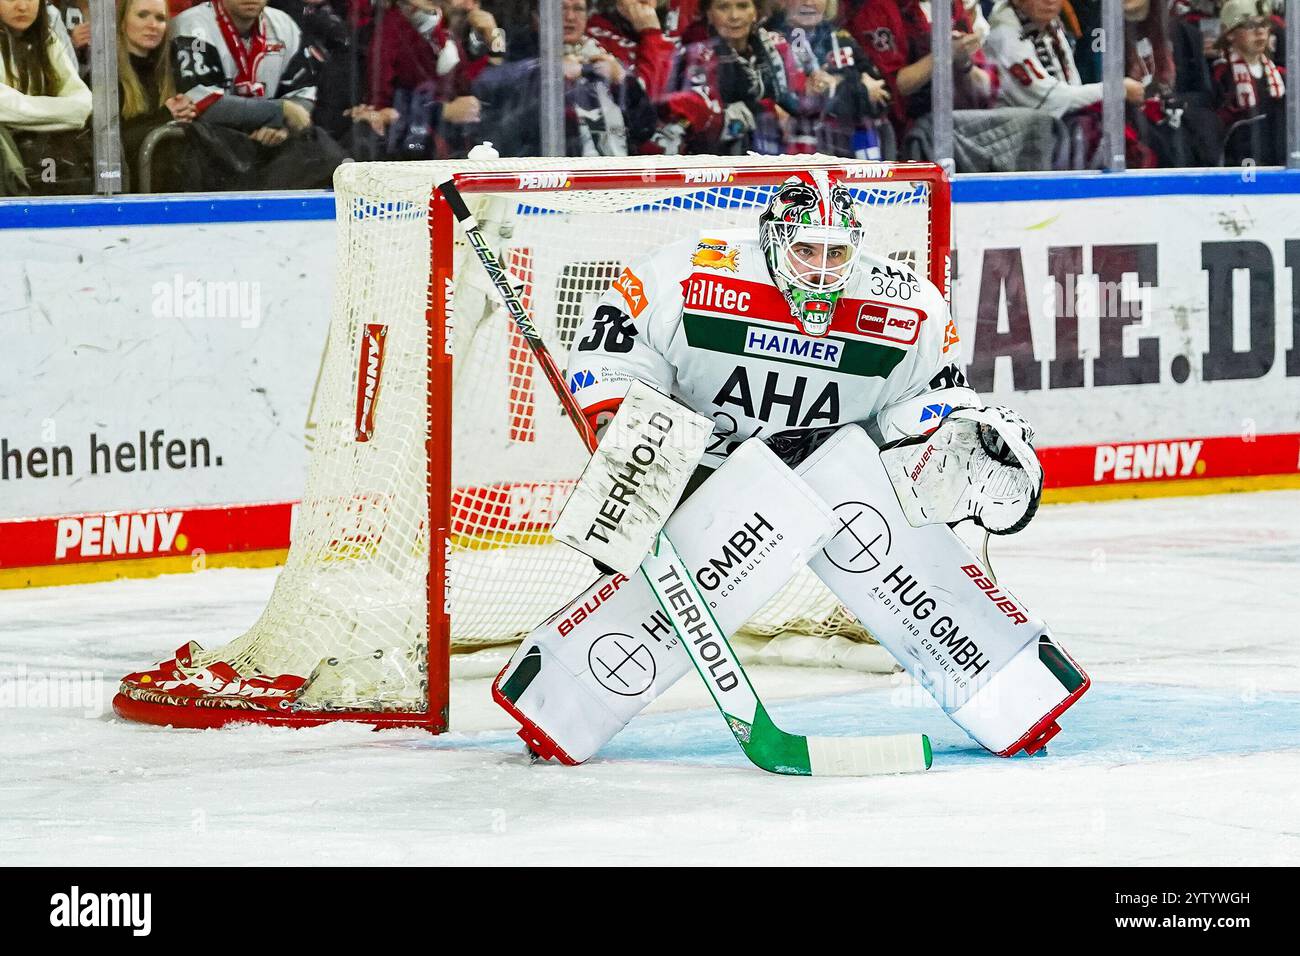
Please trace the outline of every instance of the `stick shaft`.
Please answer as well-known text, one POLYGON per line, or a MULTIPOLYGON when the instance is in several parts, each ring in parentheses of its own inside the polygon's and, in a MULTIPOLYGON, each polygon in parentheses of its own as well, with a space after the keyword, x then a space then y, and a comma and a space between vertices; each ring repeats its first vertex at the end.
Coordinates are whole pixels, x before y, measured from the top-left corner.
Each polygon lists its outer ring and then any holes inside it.
POLYGON ((514 288, 511 284, 495 252, 491 249, 453 181, 447 180, 437 187, 447 199, 449 206, 463 228, 467 239, 498 293, 518 331, 525 340, 535 360, 541 368, 571 422, 589 451, 594 452, 597 446, 597 438, 576 400, 565 383, 563 375, 514 288))

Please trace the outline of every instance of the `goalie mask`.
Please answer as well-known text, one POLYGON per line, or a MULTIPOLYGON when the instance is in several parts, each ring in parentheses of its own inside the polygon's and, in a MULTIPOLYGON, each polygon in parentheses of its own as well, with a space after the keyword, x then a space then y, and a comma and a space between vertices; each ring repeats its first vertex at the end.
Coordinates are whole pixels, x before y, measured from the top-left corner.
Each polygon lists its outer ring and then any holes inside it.
POLYGON ((836 175, 822 169, 794 174, 779 187, 760 216, 759 238, 772 279, 782 293, 803 331, 812 336, 826 335, 837 301, 855 272, 863 232, 851 194, 836 175))

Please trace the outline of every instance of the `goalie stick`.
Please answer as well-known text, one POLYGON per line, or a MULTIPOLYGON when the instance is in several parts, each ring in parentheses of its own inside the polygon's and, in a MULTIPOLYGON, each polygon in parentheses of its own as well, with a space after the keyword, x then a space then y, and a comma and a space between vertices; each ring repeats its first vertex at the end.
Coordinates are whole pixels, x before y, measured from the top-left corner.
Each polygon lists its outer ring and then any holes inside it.
MULTIPOLYGON (((714 622, 718 647, 725 652, 739 678, 733 687, 722 690, 705 672, 716 659, 704 661, 701 648, 682 634, 673 615, 669 614, 677 633, 741 749, 756 767, 775 774, 857 776, 927 770, 933 761, 929 738, 923 734, 868 737, 810 737, 784 732, 772 722, 723 631, 714 622)), ((442 194, 512 319, 589 452, 595 452, 598 438, 565 383, 560 370, 454 182, 449 176, 434 187, 442 194)), ((642 573, 660 601, 664 602, 664 579, 680 578, 686 587, 686 595, 709 610, 668 538, 661 533, 649 558, 659 572, 653 577, 643 568, 642 573)))

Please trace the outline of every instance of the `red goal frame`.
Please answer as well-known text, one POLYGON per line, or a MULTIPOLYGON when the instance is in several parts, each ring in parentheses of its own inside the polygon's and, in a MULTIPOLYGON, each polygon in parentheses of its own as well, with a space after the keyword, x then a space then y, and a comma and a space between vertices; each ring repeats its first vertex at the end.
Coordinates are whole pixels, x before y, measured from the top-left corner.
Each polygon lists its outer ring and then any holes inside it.
MULTIPOLYGON (((449 410, 452 406, 451 310, 444 291, 454 282, 455 217, 442 193, 433 188, 428 206, 431 258, 426 316, 429 335, 427 412, 430 429, 426 445, 430 550, 427 578, 426 705, 424 712, 260 710, 200 703, 158 703, 135 700, 118 692, 112 704, 118 716, 149 724, 202 729, 249 723, 294 727, 318 726, 339 721, 363 723, 379 728, 420 728, 436 734, 448 730, 451 636, 451 600, 448 567, 452 538, 452 431, 449 410)), ((516 194, 618 190, 696 190, 713 187, 771 186, 786 180, 794 170, 788 163, 731 167, 685 163, 648 168, 582 169, 576 159, 571 170, 465 171, 453 175, 453 183, 462 194, 501 193, 516 194)), ((808 165, 840 172, 856 186, 899 182, 929 183, 929 279, 948 297, 949 293, 951 230, 951 186, 939 166, 927 163, 813 162, 808 165)))

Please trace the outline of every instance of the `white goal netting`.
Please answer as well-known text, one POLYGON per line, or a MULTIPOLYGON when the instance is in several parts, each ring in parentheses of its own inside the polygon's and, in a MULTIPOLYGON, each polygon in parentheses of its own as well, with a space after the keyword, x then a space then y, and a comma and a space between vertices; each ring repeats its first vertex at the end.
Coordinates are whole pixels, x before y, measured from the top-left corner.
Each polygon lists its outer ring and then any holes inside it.
MULTIPOLYGON (((338 255, 332 320, 313 412, 315 435, 306 489, 294 525, 290 553, 265 612, 249 632, 204 657, 228 661, 243 673, 315 675, 302 705, 329 710, 420 710, 426 701, 427 602, 444 600, 442 582, 429 583, 428 443, 453 443, 449 590, 453 652, 516 640, 595 578, 589 559, 549 540, 547 530, 587 456, 457 230, 452 289, 431 288, 428 200, 437 174, 434 163, 347 164, 336 174, 338 255), (454 295, 453 407, 429 406, 430 296, 454 295), (374 324, 387 327, 371 440, 357 441, 358 381, 363 335, 374 324)), ((803 157, 753 159, 689 157, 679 161, 720 184, 628 189, 525 190, 600 165, 584 160, 506 160, 455 163, 455 170, 510 173, 523 189, 471 199, 485 234, 523 287, 523 298, 557 361, 563 365, 574 330, 627 261, 693 231, 753 226, 773 187, 727 185, 726 174, 751 165, 797 169, 834 161, 803 157)), ((930 182, 863 178, 854 193, 865 209, 871 248, 927 272, 931 257, 930 182)), ((749 624, 751 633, 863 634, 812 575, 804 572, 749 624)), ((604 164, 649 172, 665 164, 623 159, 604 164)), ((314 360, 318 343, 303 342, 303 360, 314 360)))

